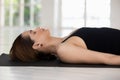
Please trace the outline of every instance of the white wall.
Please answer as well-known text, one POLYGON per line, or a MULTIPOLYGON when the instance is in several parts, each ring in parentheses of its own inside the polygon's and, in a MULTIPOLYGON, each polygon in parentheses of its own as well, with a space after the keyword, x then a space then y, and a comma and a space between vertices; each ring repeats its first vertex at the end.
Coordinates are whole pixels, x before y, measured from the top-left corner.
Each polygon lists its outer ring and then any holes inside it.
MULTIPOLYGON (((57 1, 61 2, 59 1, 61 0, 42 0, 43 8, 42 6, 41 17, 41 21, 42 19, 41 23, 44 27, 44 25, 47 26, 49 28, 50 28, 51 31, 54 35, 59 35, 60 32, 56 32, 58 33, 56 34, 57 33, 55 32, 60 30, 60 25, 61 27, 60 23, 61 25, 60 18, 60 12, 59 11, 58 12, 56 8, 60 9, 60 6, 59 6, 60 4, 56 5, 57 3, 57 1)), ((120 0, 111 0, 111 11, 110 9, 111 12, 110 21, 111 19, 110 24, 111 22, 111 27, 117 28, 120 29, 120 0)))
POLYGON ((111 0, 111 27, 114 27, 120 29, 120 0, 111 0))
POLYGON ((41 15, 41 24, 42 26, 46 26, 51 29, 54 23, 53 20, 54 22, 53 18, 54 20, 53 16, 54 18, 54 0, 42 0, 41 2, 42 6, 41 15))
POLYGON ((60 18, 60 11, 59 13, 60 9, 60 3, 59 5, 60 0, 42 0, 41 2, 42 6, 41 15, 41 26, 44 26, 50 29, 51 33, 56 36, 60 35, 59 34, 58 30, 59 32, 60 30, 59 29, 61 24, 60 21, 61 21, 60 18))

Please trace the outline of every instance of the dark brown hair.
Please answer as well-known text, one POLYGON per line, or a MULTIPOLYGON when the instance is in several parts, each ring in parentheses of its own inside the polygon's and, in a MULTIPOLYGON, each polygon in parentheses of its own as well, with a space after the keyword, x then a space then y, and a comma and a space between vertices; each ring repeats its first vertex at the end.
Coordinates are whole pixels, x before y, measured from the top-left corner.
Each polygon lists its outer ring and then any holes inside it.
POLYGON ((27 37, 23 38, 21 34, 15 39, 15 40, 10 50, 10 54, 9 54, 11 59, 15 61, 18 60, 26 62, 34 61, 41 60, 53 60, 57 58, 55 56, 50 54, 46 54, 42 52, 39 52, 33 49, 32 46, 34 43, 30 38, 31 37, 27 37))

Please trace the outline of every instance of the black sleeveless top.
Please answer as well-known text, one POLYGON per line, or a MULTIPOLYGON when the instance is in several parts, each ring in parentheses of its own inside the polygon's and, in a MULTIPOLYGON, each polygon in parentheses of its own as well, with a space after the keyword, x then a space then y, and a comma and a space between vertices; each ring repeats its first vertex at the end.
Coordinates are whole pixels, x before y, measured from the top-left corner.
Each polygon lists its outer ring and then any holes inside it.
POLYGON ((120 55, 120 30, 109 28, 101 27, 103 28, 92 28, 85 27, 78 29, 74 32, 67 38, 63 41, 63 42, 67 40, 69 38, 73 36, 77 36, 82 38, 85 42, 87 46, 88 49, 102 52, 110 53, 120 55))

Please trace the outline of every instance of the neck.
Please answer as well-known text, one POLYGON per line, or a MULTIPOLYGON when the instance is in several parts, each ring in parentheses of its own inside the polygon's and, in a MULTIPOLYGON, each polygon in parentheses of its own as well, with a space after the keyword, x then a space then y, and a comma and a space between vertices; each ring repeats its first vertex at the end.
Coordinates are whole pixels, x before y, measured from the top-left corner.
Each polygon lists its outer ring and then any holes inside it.
POLYGON ((53 37, 52 36, 49 40, 48 46, 49 44, 48 49, 48 50, 51 54, 55 54, 56 55, 58 47, 64 39, 64 38, 53 37))

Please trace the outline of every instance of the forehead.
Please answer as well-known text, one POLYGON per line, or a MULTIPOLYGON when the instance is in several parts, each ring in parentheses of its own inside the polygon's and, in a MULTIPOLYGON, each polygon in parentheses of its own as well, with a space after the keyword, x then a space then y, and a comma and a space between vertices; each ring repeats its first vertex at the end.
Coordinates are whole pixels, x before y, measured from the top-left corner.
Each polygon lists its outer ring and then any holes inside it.
POLYGON ((24 31, 22 34, 22 37, 29 37, 29 29, 28 31, 24 31))

